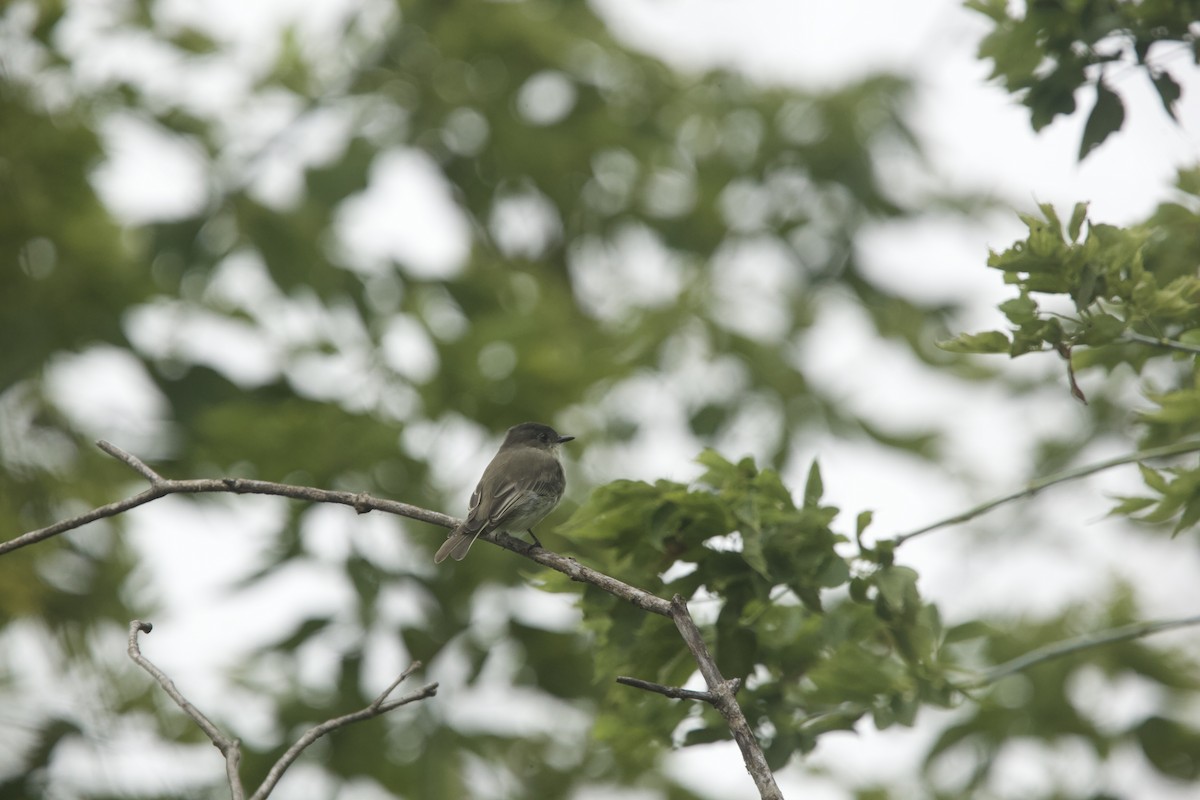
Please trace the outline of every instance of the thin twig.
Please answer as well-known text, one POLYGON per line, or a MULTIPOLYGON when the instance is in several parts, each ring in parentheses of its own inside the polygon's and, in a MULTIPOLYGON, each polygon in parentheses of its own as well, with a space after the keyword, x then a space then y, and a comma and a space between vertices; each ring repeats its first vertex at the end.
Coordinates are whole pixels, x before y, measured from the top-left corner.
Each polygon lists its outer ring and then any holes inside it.
POLYGON ((379 716, 401 706, 435 696, 438 688, 438 683, 432 683, 399 698, 388 700, 388 696, 404 679, 421 666, 420 662, 414 662, 386 689, 369 705, 362 709, 321 723, 308 729, 272 766, 263 782, 249 800, 266 800, 284 773, 306 748, 328 733, 350 724, 379 716))
POLYGON ((1145 344, 1192 354, 1200 354, 1200 346, 1190 344, 1183 342, 1162 337, 1156 337, 1134 332, 1125 332, 1121 338, 1127 342, 1145 344))
POLYGON ((700 672, 708 687, 712 705, 725 719, 742 754, 743 760, 763 800, 783 800, 783 796, 766 761, 763 751, 734 695, 741 683, 736 680, 727 680, 721 675, 716 663, 691 615, 683 598, 676 593, 670 603, 671 617, 697 663, 700 672))
POLYGON ((988 501, 950 517, 934 522, 916 530, 894 537, 891 541, 898 546, 911 539, 929 532, 970 520, 1006 503, 1033 495, 1042 490, 1056 484, 1085 477, 1114 467, 1146 460, 1190 453, 1200 451, 1200 442, 1188 441, 1132 453, 1058 473, 1029 482, 1024 488, 988 501))
POLYGON ((862 702, 846 701, 832 708, 809 714, 800 720, 797 727, 802 730, 812 727, 819 723, 832 718, 841 718, 853 722, 869 711, 870 707, 862 702))
POLYGON ((711 692, 698 691, 664 685, 636 678, 624 676, 619 676, 615 679, 617 683, 660 694, 673 699, 682 699, 695 700, 713 704, 715 699, 711 692))
MULTIPOLYGON (((380 716, 404 705, 434 696, 437 692, 438 684, 432 683, 402 697, 390 700, 389 696, 408 676, 421 667, 421 662, 414 662, 368 706, 355 712, 323 722, 309 729, 287 749, 271 768, 258 789, 251 795, 250 800, 266 800, 285 772, 304 750, 324 735, 350 724, 380 716)), ((173 701, 196 723, 222 754, 226 763, 226 772, 233 800, 245 800, 245 791, 240 778, 240 746, 238 741, 227 736, 180 692, 171 679, 141 653, 138 637, 139 633, 150 633, 153 626, 149 623, 134 619, 130 624, 128 653, 134 661, 156 679, 173 701)))
POLYGON ((220 751, 226 763, 226 772, 233 800, 242 800, 245 796, 239 773, 241 755, 239 741, 226 736, 220 729, 179 692, 171 679, 141 653, 138 633, 150 633, 153 628, 152 624, 138 620, 130 622, 128 652, 130 658, 153 677, 162 687, 170 698, 190 717, 220 751))
POLYGON ((960 688, 968 689, 979 688, 996 682, 1004 678, 1037 665, 1071 655, 1082 651, 1115 643, 1141 638, 1153 634, 1185 627, 1200 625, 1200 615, 1183 618, 1135 623, 1107 630, 1086 634, 1067 640, 1040 647, 988 670, 978 678, 965 684, 959 684, 960 688))
POLYGON ((147 465, 142 460, 105 440, 97 440, 96 444, 99 449, 128 465, 144 477, 153 485, 163 482, 163 477, 147 465))

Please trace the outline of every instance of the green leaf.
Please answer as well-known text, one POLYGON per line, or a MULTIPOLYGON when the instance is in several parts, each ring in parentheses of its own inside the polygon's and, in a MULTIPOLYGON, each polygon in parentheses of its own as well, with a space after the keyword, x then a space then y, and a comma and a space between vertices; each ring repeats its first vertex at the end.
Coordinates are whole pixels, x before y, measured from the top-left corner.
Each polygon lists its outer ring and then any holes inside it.
POLYGON ((1167 482, 1158 471, 1139 463, 1138 467, 1142 477, 1147 486, 1161 493, 1165 494, 1170 490, 1167 482))
POLYGON ((1185 503, 1183 512, 1178 522, 1172 532, 1172 537, 1176 536, 1180 533, 1196 525, 1200 520, 1200 494, 1193 494, 1185 503))
POLYGON ((1024 293, 1022 296, 1005 301, 998 305, 1000 311, 1015 325, 1022 325, 1034 322, 1037 318, 1038 304, 1024 293))
POLYGON ((806 483, 804 495, 804 507, 809 508, 814 508, 818 506, 823 493, 823 483, 818 462, 814 459, 809 471, 806 483))
POLYGON ((1076 343, 1097 346, 1110 343, 1118 339, 1125 332, 1126 324, 1123 320, 1108 314, 1097 314, 1087 318, 1082 332, 1076 339, 1076 343))
POLYGON ((737 466, 728 460, 716 451, 707 447, 695 460, 707 469, 706 473, 700 478, 701 482, 718 489, 737 479, 737 466))
POLYGON ((1058 116, 1073 114, 1076 109, 1075 92, 1082 85, 1086 78, 1082 63, 1078 60, 1072 59, 1064 62, 1051 73, 1037 81, 1029 90, 1024 99, 1024 103, 1030 108, 1031 114, 1030 122, 1034 131, 1040 131, 1058 116))
POLYGON ((1123 515, 1128 516, 1145 509, 1158 502, 1157 498, 1133 496, 1117 498, 1121 501, 1108 512, 1109 516, 1123 515))
POLYGON ((1074 208, 1068 224, 1068 234, 1071 241, 1077 241, 1081 233, 1083 224, 1086 219, 1087 211, 1089 203, 1083 202, 1078 202, 1074 208))
POLYGON ((892 565, 876 573, 874 581, 883 600, 891 610, 897 613, 902 613, 920 600, 915 586, 919 574, 910 567, 892 565))
POLYGON ((864 552, 868 549, 864 543, 862 538, 863 534, 872 521, 874 512, 869 510, 858 513, 856 520, 855 541, 860 551, 864 552))
POLYGON ((1010 348, 1010 341, 1004 333, 997 331, 989 331, 975 334, 960 334, 953 339, 937 342, 937 347, 948 352, 959 353, 990 354, 995 353, 1008 353, 1010 348))
POLYGON ((834 588, 848 581, 850 577, 850 567, 846 560, 835 555, 828 559, 823 567, 817 574, 814 579, 819 586, 826 588, 834 588))
POLYGON ((1097 94, 1096 101, 1085 125, 1078 158, 1081 161, 1094 149, 1104 142, 1110 135, 1120 129, 1124 122, 1125 112, 1124 106, 1119 96, 1107 87, 1101 80, 1096 83, 1097 94))

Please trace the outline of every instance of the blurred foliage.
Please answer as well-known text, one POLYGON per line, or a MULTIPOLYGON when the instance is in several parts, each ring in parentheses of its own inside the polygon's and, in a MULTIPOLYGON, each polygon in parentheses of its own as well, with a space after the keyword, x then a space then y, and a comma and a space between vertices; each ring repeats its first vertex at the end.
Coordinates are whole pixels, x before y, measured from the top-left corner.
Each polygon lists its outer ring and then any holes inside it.
MULTIPOLYGON (((924 364, 977 380, 989 373, 934 345, 957 309, 901 293, 862 270, 855 244, 865 225, 978 208, 975 198, 897 191, 888 165, 923 157, 908 123, 909 83, 883 74, 818 93, 764 86, 729 72, 683 75, 615 40, 589 6, 546 0, 476 4, 366 0, 323 32, 286 25, 249 60, 228 31, 152 0, 92 6, 25 0, 0 7, 0 255, 10 280, 0 304, 0 514, 14 534, 129 494, 134 475, 89 445, 109 435, 172 478, 236 474, 377 493, 452 512, 464 503, 446 469, 457 453, 523 420, 570 421, 575 453, 652 435, 663 411, 676 411, 695 441, 712 446, 748 423, 769 439, 763 466, 705 451, 698 483, 616 481, 594 491, 565 528, 581 559, 651 591, 691 596, 724 672, 746 680, 740 697, 777 768, 833 731, 912 724, 921 708, 962 704, 958 678, 1074 630, 1073 616, 949 633, 887 541, 864 544, 869 514, 841 529, 815 464, 797 495, 779 477, 815 432, 861 438, 929 460, 939 458, 939 430, 896 429, 887 416, 860 416, 810 383, 798 353, 823 303, 851 298, 877 332, 924 364), (136 128, 198 167, 200 201, 121 226, 96 194, 120 124, 136 128), (462 256, 450 264, 405 249, 364 249, 347 222, 364 202, 396 202, 385 190, 399 161, 436 176, 418 207, 445 206, 446 239, 461 238, 462 256), (101 378, 87 363, 129 379, 152 410, 126 421, 101 378), (663 409, 628 400, 649 380, 663 409)), ((339 784, 366 776, 400 797, 468 797, 480 772, 506 797, 558 798, 600 786, 645 789, 675 800, 697 796, 658 769, 664 748, 727 738, 713 712, 611 684, 618 673, 679 685, 694 671, 668 624, 583 588, 583 630, 538 628, 506 605, 531 576, 488 548, 449 571, 428 567, 437 532, 395 523, 407 558, 388 561, 351 548, 336 563, 356 603, 351 614, 303 617, 235 671, 235 683, 272 707, 271 731, 247 737, 242 768, 251 786, 303 727, 373 700, 363 681, 370 642, 398 640, 405 658, 460 665, 472 682, 486 673, 588 722, 584 731, 475 728, 447 717, 448 695, 330 737, 309 755, 339 784), (338 655, 333 684, 315 690, 299 668, 312 653, 338 655), (471 623, 484 605, 501 618, 483 631, 471 623), (388 608, 405 597, 404 625, 388 608)), ((142 677, 105 664, 123 649, 111 632, 155 611, 153 590, 117 520, 0 558, 0 641, 42 645, 47 658, 0 662, 0 787, 3 796, 52 796, 56 751, 65 743, 106 741, 116 711, 176 743, 212 749, 142 677), (43 705, 28 666, 68 687, 97 674, 106 690, 43 705)), ((1188 258, 1195 266, 1192 205, 1163 206, 1143 231, 1084 225, 1037 221, 1037 271, 1016 252, 992 257, 1022 292, 1010 310, 1015 332, 958 339, 959 351, 1071 348, 1110 369, 1158 353, 1119 340, 1131 332, 1188 340, 1188 258), (1052 284, 1083 303, 1073 323, 1046 316, 1028 295, 1052 284)), ((1104 751, 1135 740, 1155 770, 1186 781, 1195 732, 1166 704, 1125 732, 1072 728, 1104 751)), ((1041 724, 1046 739, 1073 717, 1060 694, 1061 720, 1027 706, 988 715, 994 688, 961 719, 931 761, 963 741, 981 741, 980 771, 1008 738, 1041 724)), ((318 515, 294 504, 282 513, 263 558, 231 593, 248 592, 291 567, 329 566, 308 535, 318 515)), ((1174 652, 1139 645, 1146 678, 1183 694, 1174 652)), ((1190 433, 1187 408, 1171 419, 1144 415, 1147 444, 1190 433)), ((1117 650, 1082 654, 1053 670, 1102 666, 1117 650)), ((411 205, 396 208, 392 226, 435 225, 411 205)), ((1170 479, 1180 498, 1191 488, 1182 473, 1170 479)), ((580 592, 540 573, 549 589, 580 592)))
POLYGON ((1095 98, 1084 128, 1079 154, 1080 160, 1124 125, 1125 105, 1114 88, 1132 69, 1146 74, 1169 117, 1178 120, 1176 107, 1183 90, 1167 66, 1184 54, 1195 64, 1200 64, 1200 43, 1193 25, 1200 16, 1200 3, 1190 0, 1146 0, 1138 3, 1125 0, 1033 0, 1023 5, 1002 0, 966 0, 965 5, 987 16, 995 26, 980 44, 979 56, 993 62, 992 76, 1030 109, 1033 130, 1041 130, 1060 115, 1071 115, 1077 110, 1076 91, 1086 86, 1094 90, 1095 98))

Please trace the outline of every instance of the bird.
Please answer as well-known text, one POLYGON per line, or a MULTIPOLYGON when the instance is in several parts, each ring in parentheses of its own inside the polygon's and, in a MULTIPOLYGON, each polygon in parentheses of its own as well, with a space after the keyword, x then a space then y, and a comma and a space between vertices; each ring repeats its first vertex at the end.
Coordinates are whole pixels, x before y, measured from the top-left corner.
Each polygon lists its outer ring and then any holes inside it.
POLYGON ((561 435, 549 425, 533 422, 525 422, 509 428, 503 443, 485 470, 471 497, 466 519, 451 532, 434 556, 434 563, 441 563, 448 556, 457 561, 464 559, 473 543, 479 536, 499 530, 528 532, 536 545, 542 547, 532 528, 549 514, 560 502, 565 488, 565 477, 560 458, 559 446, 573 440, 573 436, 561 435))

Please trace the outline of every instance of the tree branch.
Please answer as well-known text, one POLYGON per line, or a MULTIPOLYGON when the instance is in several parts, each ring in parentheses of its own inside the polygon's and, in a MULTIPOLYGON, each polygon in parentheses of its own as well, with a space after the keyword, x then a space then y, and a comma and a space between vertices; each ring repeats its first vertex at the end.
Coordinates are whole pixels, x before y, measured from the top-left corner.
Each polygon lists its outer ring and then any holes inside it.
POLYGON ((1086 650, 1119 642, 1127 641, 1166 631, 1200 624, 1200 615, 1183 618, 1135 623, 1103 631, 1095 632, 1040 647, 988 670, 978 678, 968 683, 958 685, 963 689, 980 688, 1037 665, 1068 656, 1086 650))
MULTIPOLYGON (((359 514, 377 510, 452 529, 461 522, 457 518, 413 505, 375 497, 363 492, 334 491, 310 487, 236 478, 173 480, 163 478, 137 458, 111 443, 102 440, 96 443, 99 448, 126 464, 151 482, 151 488, 129 498, 103 506, 43 528, 29 532, 0 544, 0 556, 101 519, 115 516, 162 497, 173 494, 229 493, 274 495, 312 502, 341 504, 352 507, 359 514)), ((664 599, 581 565, 573 559, 542 549, 502 532, 479 537, 562 573, 576 581, 588 583, 617 596, 644 610, 667 617, 671 615, 670 604, 664 599)))
POLYGON ((668 686, 636 678, 624 676, 619 676, 615 679, 617 683, 660 694, 673 699, 682 699, 695 700, 715 704, 715 698, 712 693, 685 689, 680 687, 668 686))
POLYGON ((1162 337, 1155 337, 1129 331, 1123 334, 1122 339, 1128 342, 1145 344, 1192 354, 1200 354, 1200 346, 1190 344, 1162 337))
POLYGON ((171 679, 141 653, 138 633, 151 633, 153 624, 139 620, 133 620, 129 627, 128 653, 131 659, 152 676, 162 687, 171 698, 197 725, 220 751, 226 763, 226 772, 231 791, 232 800, 242 800, 245 796, 240 777, 240 761, 241 755, 239 742, 224 735, 219 728, 183 696, 171 679))
POLYGON ((1085 477, 1114 467, 1146 460, 1190 453, 1200 451, 1200 442, 1190 441, 1140 451, 1058 473, 1031 481, 1024 488, 982 503, 955 515, 929 524, 916 530, 894 537, 891 541, 898 546, 911 539, 938 529, 968 521, 1006 503, 1031 496, 1044 489, 1057 484, 1085 477))
MULTIPOLYGON (((307 730, 275 763, 258 789, 251 795, 250 800, 266 800, 284 773, 306 748, 325 735, 347 725, 379 716, 401 706, 437 695, 438 683, 432 683, 402 697, 389 700, 391 693, 410 675, 421 666, 421 662, 414 662, 368 706, 358 711, 325 721, 307 730)), ((195 722, 218 749, 225 759, 227 776, 233 800, 245 800, 245 791, 240 778, 240 745, 238 741, 227 736, 180 692, 171 679, 141 653, 138 633, 151 633, 153 626, 149 623, 134 619, 130 624, 128 652, 132 660, 154 677, 176 704, 195 722)))
POLYGON ((256 792, 252 795, 251 800, 265 800, 287 769, 306 748, 325 735, 347 725, 379 716, 403 705, 436 696, 438 683, 432 683, 399 698, 388 700, 389 695, 413 672, 421 667, 421 661, 413 663, 386 689, 369 705, 361 710, 326 721, 310 728, 277 760, 256 792))
POLYGON ((676 593, 670 603, 671 617, 697 663, 700 672, 708 686, 712 705, 725 719, 742 753, 743 760, 763 800, 783 800, 783 796, 776 783, 760 746, 734 694, 740 685, 740 681, 724 679, 687 608, 686 601, 676 593))
MULTIPOLYGON (((647 611, 673 619, 709 687, 706 698, 726 719, 763 800, 783 800, 760 747, 735 697, 740 682, 723 679, 682 598, 677 595, 670 601, 582 565, 574 560, 500 532, 480 537, 577 581, 589 584, 647 611)), ((460 522, 456 518, 404 503, 376 498, 364 493, 339 492, 301 486, 235 478, 179 480, 164 479, 137 458, 108 442, 98 442, 99 447, 150 481, 152 487, 137 495, 25 534, 0 545, 0 556, 102 518, 116 515, 169 494, 246 493, 274 495, 303 500, 348 505, 361 514, 375 509, 452 529, 460 522)), ((271 786, 304 748, 331 730, 359 719, 366 719, 434 693, 435 683, 417 693, 392 701, 385 700, 392 687, 366 709, 323 723, 309 730, 276 764, 267 778, 271 786)), ((193 717, 225 755, 233 787, 239 753, 236 742, 227 739, 176 691, 170 681, 139 655, 136 645, 138 626, 131 629, 131 657, 158 678, 172 697, 193 717)), ((250 800, 261 800, 266 796, 261 787, 250 800)))
POLYGON ((151 482, 150 488, 130 498, 99 507, 88 512, 24 534, 0 544, 0 556, 104 518, 112 517, 170 494, 189 494, 222 493, 275 495, 308 501, 348 505, 360 514, 378 510, 449 528, 459 523, 454 517, 404 503, 374 497, 369 494, 327 490, 309 487, 237 478, 177 480, 164 479, 137 458, 111 443, 101 440, 96 443, 99 448, 126 464, 151 482))

